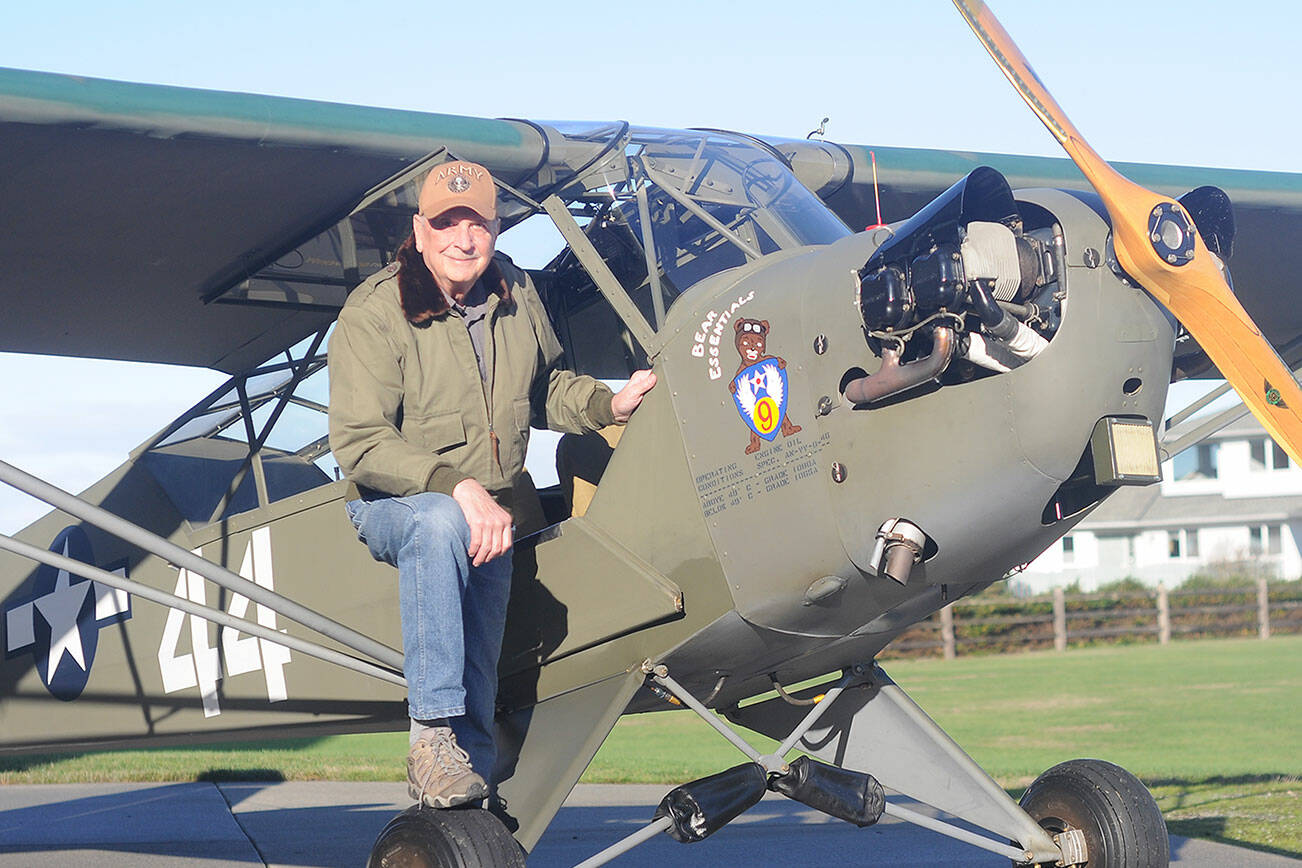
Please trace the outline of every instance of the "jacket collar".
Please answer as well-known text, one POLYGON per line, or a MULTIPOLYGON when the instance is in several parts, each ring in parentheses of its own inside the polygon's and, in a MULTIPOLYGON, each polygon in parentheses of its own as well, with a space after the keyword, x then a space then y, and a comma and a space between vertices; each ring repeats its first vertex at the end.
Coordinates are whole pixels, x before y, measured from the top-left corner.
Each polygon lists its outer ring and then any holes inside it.
MULTIPOLYGON (((397 251, 397 260, 399 264, 398 281, 401 305, 405 317, 411 324, 421 324, 446 313, 450 307, 446 296, 438 286, 415 245, 414 236, 410 236, 397 251)), ((494 294, 506 302, 511 302, 510 288, 495 258, 489 264, 481 280, 490 294, 494 294)))

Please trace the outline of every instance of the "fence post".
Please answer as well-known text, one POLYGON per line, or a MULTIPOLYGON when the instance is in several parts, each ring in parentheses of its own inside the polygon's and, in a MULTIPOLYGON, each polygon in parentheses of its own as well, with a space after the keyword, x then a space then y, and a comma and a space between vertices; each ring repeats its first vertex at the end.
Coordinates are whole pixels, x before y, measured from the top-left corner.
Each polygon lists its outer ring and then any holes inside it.
POLYGON ((941 635, 943 647, 943 658, 948 661, 956 658, 956 642, 954 626, 953 605, 952 603, 943 607, 940 612, 941 628, 941 635))
POLYGON ((1159 582, 1157 589, 1157 615, 1159 644, 1164 645, 1169 643, 1171 636, 1170 607, 1168 590, 1164 583, 1159 582))
POLYGON ((1268 584, 1265 577, 1257 578, 1257 616, 1260 639, 1265 640, 1270 638, 1269 609, 1268 584))
POLYGON ((1055 650, 1061 652, 1066 650, 1067 644, 1067 633, 1065 603, 1065 594, 1063 588, 1059 586, 1054 588, 1053 595, 1054 627, 1054 644, 1055 650))

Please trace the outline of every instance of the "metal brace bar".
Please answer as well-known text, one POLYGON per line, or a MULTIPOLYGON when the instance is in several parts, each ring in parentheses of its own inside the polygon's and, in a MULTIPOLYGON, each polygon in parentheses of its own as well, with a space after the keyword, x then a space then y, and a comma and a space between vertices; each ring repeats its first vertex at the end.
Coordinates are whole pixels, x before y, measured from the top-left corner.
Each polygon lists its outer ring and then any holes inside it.
POLYGON ((290 403, 321 413, 328 413, 328 406, 309 399, 291 395, 288 399, 290 403))
MULTIPOLYGON (((256 498, 259 507, 264 507, 270 504, 264 469, 260 459, 256 431, 252 417, 253 413, 247 394, 247 380, 237 381, 236 386, 241 408, 249 451, 244 464, 251 467, 254 478, 256 498)), ((238 492, 239 482, 232 485, 228 492, 231 498, 238 492)), ((224 512, 227 501, 223 498, 222 507, 224 512)), ((220 518, 219 514, 212 517, 213 522, 220 518)))
POLYGON ((667 689, 712 727, 750 759, 757 762, 761 759, 761 754, 743 739, 731 728, 697 700, 678 683, 668 675, 666 670, 665 674, 652 674, 653 680, 667 689))
MULTIPOLYGON (((1176 434, 1174 438, 1169 437, 1160 443, 1162 450, 1172 457, 1197 443, 1251 412, 1241 400, 1236 404, 1200 423, 1186 433, 1180 433, 1175 427, 1179 421, 1184 421, 1190 413, 1195 412, 1216 398, 1222 396, 1232 388, 1227 382, 1185 410, 1173 417, 1168 426, 1168 434, 1176 434)), ((1302 365, 1291 370, 1295 379, 1302 375, 1302 365)))
POLYGON ((0 481, 31 495, 72 516, 97 527, 125 541, 180 567, 184 567, 216 584, 263 605, 275 612, 375 660, 396 671, 404 670, 402 653, 241 576, 139 526, 0 460, 0 481))
MULTIPOLYGON (((883 811, 896 818, 928 829, 1019 862, 1029 862, 1034 854, 901 806, 887 802, 883 811)), ((654 681, 667 689, 751 759, 763 765, 764 758, 729 727, 722 722, 669 675, 663 666, 651 667, 649 661, 644 664, 654 681)), ((854 672, 848 669, 843 676, 809 712, 773 755, 781 759, 803 737, 854 678, 854 672)), ((595 868, 626 852, 671 825, 670 819, 666 817, 636 832, 580 864, 575 868, 595 868)))
POLYGON ((668 816, 655 821, 634 833, 576 865, 575 868, 596 868, 609 862, 672 826, 672 819, 668 816))
POLYGON ((536 213, 544 210, 542 205, 526 194, 516 188, 497 178, 493 178, 495 185, 522 202, 536 213))
POLYGON ((352 226, 351 215, 337 223, 340 239, 340 257, 344 275, 344 282, 351 288, 361 282, 356 236, 352 226))
POLYGON ((269 435, 292 398, 294 392, 306 377, 318 370, 312 366, 308 360, 314 358, 318 349, 325 338, 326 328, 318 331, 300 363, 292 369, 290 380, 278 389, 277 402, 262 429, 257 435, 255 440, 250 441, 251 451, 260 452, 266 443, 269 435))
POLYGON ((777 757, 783 757, 794 748, 795 744, 814 726, 823 714, 850 683, 853 673, 848 670, 832 689, 828 690, 820 701, 812 707, 806 716, 779 746, 775 752, 777 757))
MULTIPOLYGON (((1034 856, 1028 851, 1022 850, 887 801, 884 812, 904 822, 908 822, 1021 863, 1027 862, 1034 856)), ((663 817, 637 831, 575 866, 575 868, 596 868, 607 863, 653 837, 657 834, 670 828, 672 821, 669 817, 663 817)))
POLYGON ((1208 405, 1232 390, 1232 386, 1226 381, 1169 418, 1166 423, 1167 430, 1172 429, 1208 405))
POLYGON ((435 150, 405 167, 367 192, 356 204, 349 213, 348 217, 359 213, 375 202, 412 181, 423 172, 432 170, 436 164, 446 161, 447 148, 441 145, 435 150))
POLYGON ((238 405, 238 401, 216 404, 216 399, 231 391, 238 380, 289 369, 293 369, 306 361, 312 366, 307 375, 317 372, 326 362, 325 356, 313 356, 301 359, 262 365, 247 372, 231 377, 184 413, 130 453, 133 458, 151 449, 197 417, 225 410, 235 409, 238 405))
POLYGON ((957 826, 887 801, 884 812, 893 817, 1003 856, 1019 863, 1029 862, 1035 855, 1027 850, 1023 850, 972 832, 957 826))
POLYGON ((592 243, 574 219, 564 202, 554 194, 541 203, 573 252, 622 321, 648 354, 653 354, 655 334, 592 243))
POLYGON ((1161 448, 1170 458, 1199 443, 1228 425, 1249 414, 1250 410, 1241 402, 1202 422, 1190 430, 1173 439, 1164 439, 1160 444, 1161 448))
POLYGON ((0 534, 0 549, 127 592, 142 598, 186 613, 290 649, 399 686, 406 686, 406 681, 401 674, 322 646, 225 613, 85 563, 0 534))
POLYGON ((649 178, 668 195, 740 249, 750 260, 761 258, 761 253, 685 194, 675 189, 664 175, 648 166, 642 167, 649 178))
POLYGON ((656 320, 655 325, 657 329, 663 327, 665 320, 665 311, 663 291, 660 277, 657 252, 655 243, 647 193, 645 184, 638 182, 636 195, 640 219, 644 258, 648 271, 648 281, 656 320))
POLYGON ((250 469, 254 473, 255 486, 259 507, 265 507, 270 503, 261 451, 271 431, 285 408, 293 398, 293 394, 304 379, 321 368, 315 363, 316 353, 324 339, 327 329, 316 332, 315 338, 302 358, 297 361, 290 359, 290 379, 275 390, 272 396, 267 396, 259 401, 259 408, 274 396, 276 403, 260 433, 255 431, 253 420, 253 407, 247 393, 247 382, 250 377, 260 375, 260 370, 233 380, 245 425, 249 451, 209 518, 209 523, 216 522, 223 516, 250 469))
POLYGON ((261 451, 253 453, 250 457, 259 507, 266 507, 270 502, 264 464, 263 465, 261 451))
MULTIPOLYGON (((250 378, 289 369, 292 375, 293 370, 306 363, 314 367, 307 374, 313 373, 327 362, 327 354, 315 354, 305 355, 297 359, 290 358, 286 361, 266 364, 256 367, 236 377, 250 378)), ((232 385, 230 380, 219 391, 225 391, 232 385)), ((323 330, 317 334, 323 334, 325 330, 323 330)), ((278 390, 285 387, 281 386, 278 390)))

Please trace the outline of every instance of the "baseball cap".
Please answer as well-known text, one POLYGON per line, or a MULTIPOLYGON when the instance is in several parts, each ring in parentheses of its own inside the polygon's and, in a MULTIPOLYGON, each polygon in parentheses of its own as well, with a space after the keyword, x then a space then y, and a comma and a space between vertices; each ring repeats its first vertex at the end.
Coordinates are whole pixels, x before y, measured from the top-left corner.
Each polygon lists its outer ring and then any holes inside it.
POLYGON ((481 165, 464 161, 455 161, 436 166, 427 176, 419 196, 419 213, 426 218, 433 218, 453 208, 462 206, 470 208, 486 220, 496 219, 496 190, 491 174, 481 165))

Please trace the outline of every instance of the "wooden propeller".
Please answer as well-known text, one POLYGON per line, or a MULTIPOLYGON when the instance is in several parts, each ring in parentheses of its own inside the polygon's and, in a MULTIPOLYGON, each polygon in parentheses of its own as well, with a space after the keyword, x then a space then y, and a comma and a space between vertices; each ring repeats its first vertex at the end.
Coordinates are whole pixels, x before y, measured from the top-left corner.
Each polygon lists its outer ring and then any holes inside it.
POLYGON ((1239 303, 1186 211, 1176 202, 1140 186, 1120 175, 1090 147, 1039 79, 1020 50, 982 0, 953 0, 961 14, 1018 92, 1062 146, 1101 197, 1112 221, 1113 244, 1119 265, 1155 299, 1181 321, 1269 433, 1297 463, 1302 464, 1302 393, 1291 373, 1239 303))

